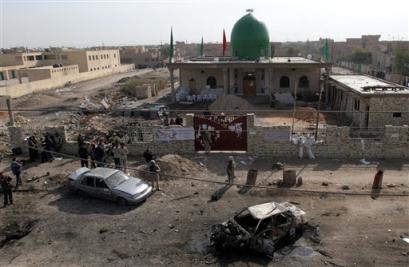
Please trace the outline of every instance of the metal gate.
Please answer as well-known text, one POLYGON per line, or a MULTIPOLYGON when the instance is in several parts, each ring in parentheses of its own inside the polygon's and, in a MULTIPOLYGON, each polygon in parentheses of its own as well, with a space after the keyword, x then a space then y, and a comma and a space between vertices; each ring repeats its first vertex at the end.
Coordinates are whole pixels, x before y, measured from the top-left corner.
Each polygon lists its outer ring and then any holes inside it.
POLYGON ((210 150, 217 151, 247 151, 247 116, 229 116, 219 115, 217 116, 194 116, 195 142, 195 147, 196 151, 201 151, 205 150, 205 139, 209 140, 210 150))

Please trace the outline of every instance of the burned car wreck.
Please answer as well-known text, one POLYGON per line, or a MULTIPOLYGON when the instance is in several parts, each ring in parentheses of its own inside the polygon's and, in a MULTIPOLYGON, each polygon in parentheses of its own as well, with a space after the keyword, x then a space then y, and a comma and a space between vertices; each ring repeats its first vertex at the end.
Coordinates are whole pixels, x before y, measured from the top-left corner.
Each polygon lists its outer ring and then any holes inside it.
POLYGON ((269 256, 273 256, 274 252, 279 249, 298 240, 302 235, 304 226, 306 225, 305 212, 294 205, 287 202, 280 203, 274 202, 270 202, 253 206, 246 208, 229 220, 211 227, 210 241, 213 248, 217 251, 233 249, 249 249, 269 256))

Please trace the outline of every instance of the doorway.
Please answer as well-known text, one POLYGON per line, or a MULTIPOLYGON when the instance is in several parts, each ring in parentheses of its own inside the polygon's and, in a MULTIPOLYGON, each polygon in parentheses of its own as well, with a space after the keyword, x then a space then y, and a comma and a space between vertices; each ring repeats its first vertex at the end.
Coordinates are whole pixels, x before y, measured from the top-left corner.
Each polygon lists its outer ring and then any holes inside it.
POLYGON ((243 92, 245 96, 255 96, 256 94, 256 78, 254 74, 255 73, 246 73, 246 74, 243 78, 243 92))

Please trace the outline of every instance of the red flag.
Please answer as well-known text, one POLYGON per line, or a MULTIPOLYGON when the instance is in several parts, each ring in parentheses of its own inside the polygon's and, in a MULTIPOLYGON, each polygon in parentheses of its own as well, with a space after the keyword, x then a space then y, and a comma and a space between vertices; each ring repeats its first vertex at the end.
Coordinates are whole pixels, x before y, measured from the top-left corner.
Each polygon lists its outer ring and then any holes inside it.
POLYGON ((224 28, 223 30, 223 57, 225 56, 225 52, 227 48, 227 42, 224 28))

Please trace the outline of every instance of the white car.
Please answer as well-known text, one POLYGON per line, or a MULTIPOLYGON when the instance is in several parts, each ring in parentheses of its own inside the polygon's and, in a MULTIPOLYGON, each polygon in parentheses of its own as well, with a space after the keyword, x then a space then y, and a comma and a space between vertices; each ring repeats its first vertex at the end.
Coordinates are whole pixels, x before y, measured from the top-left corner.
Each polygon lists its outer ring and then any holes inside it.
POLYGON ((94 197, 111 200, 123 205, 130 204, 136 204, 141 202, 151 195, 153 191, 151 186, 147 183, 138 178, 128 176, 121 171, 109 168, 100 168, 91 169, 84 167, 78 169, 69 175, 69 189, 77 193, 79 191, 94 197))

